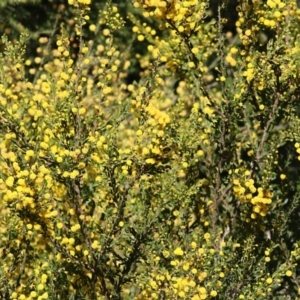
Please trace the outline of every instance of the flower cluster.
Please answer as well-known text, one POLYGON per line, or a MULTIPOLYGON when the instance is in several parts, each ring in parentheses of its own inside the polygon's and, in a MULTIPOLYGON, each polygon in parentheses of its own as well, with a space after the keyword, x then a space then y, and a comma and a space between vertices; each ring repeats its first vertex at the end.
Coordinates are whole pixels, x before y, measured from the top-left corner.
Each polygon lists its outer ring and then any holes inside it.
POLYGON ((250 171, 246 171, 243 176, 233 180, 233 189, 235 197, 243 203, 251 203, 253 206, 251 216, 252 219, 256 219, 257 215, 266 216, 268 209, 268 205, 272 204, 272 193, 261 187, 257 187, 254 180, 250 178, 250 171))

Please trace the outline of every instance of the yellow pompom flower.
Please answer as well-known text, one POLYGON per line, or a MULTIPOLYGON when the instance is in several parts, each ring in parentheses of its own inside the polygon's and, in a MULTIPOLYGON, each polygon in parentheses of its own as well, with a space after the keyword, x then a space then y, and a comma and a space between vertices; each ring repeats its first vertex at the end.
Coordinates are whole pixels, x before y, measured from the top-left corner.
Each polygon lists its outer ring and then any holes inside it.
POLYGON ((180 256, 184 255, 184 254, 183 250, 179 247, 175 249, 174 252, 175 255, 180 256))

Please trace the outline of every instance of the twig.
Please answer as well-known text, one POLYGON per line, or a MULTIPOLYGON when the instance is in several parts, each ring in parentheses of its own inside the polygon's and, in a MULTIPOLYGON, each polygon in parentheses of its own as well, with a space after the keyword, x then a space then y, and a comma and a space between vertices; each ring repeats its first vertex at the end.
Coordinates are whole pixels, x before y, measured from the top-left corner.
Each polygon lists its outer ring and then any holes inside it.
POLYGON ((259 146, 256 152, 256 161, 258 165, 260 161, 264 156, 262 153, 262 150, 266 140, 268 132, 273 120, 275 114, 278 107, 280 95, 277 91, 276 96, 276 98, 272 108, 272 110, 269 115, 268 121, 265 127, 264 128, 262 138, 259 146))

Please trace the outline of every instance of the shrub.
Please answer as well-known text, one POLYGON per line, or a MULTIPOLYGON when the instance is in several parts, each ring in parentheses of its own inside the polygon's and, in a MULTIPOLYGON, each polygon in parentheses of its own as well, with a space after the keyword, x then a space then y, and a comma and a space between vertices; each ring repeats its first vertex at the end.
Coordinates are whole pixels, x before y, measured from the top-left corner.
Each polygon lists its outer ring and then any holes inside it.
POLYGON ((1 197, 0 294, 5 299, 295 299, 300 291, 297 263, 300 257, 299 230, 295 222, 299 216, 299 186, 297 180, 300 156, 299 125, 299 85, 300 75, 299 20, 300 12, 294 1, 239 1, 237 6, 238 18, 235 24, 236 34, 225 30, 226 3, 218 6, 218 17, 211 14, 208 1, 179 1, 139 0, 119 7, 109 1, 96 12, 92 10, 90 0, 70 0, 58 33, 38 38, 38 54, 28 50, 29 36, 25 29, 18 40, 1 39, 5 49, 0 58, 1 197))

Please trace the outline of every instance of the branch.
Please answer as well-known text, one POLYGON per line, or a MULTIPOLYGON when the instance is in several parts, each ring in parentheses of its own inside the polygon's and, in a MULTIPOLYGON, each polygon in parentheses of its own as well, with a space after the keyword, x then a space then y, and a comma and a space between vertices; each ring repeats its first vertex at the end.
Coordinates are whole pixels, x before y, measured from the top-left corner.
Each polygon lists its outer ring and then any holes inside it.
POLYGON ((264 128, 262 138, 259 146, 256 152, 256 161, 258 165, 260 161, 264 156, 262 153, 263 147, 267 139, 267 135, 270 127, 273 121, 274 116, 278 107, 279 103, 280 94, 277 91, 276 96, 276 98, 271 111, 269 115, 268 121, 265 127, 264 128))

